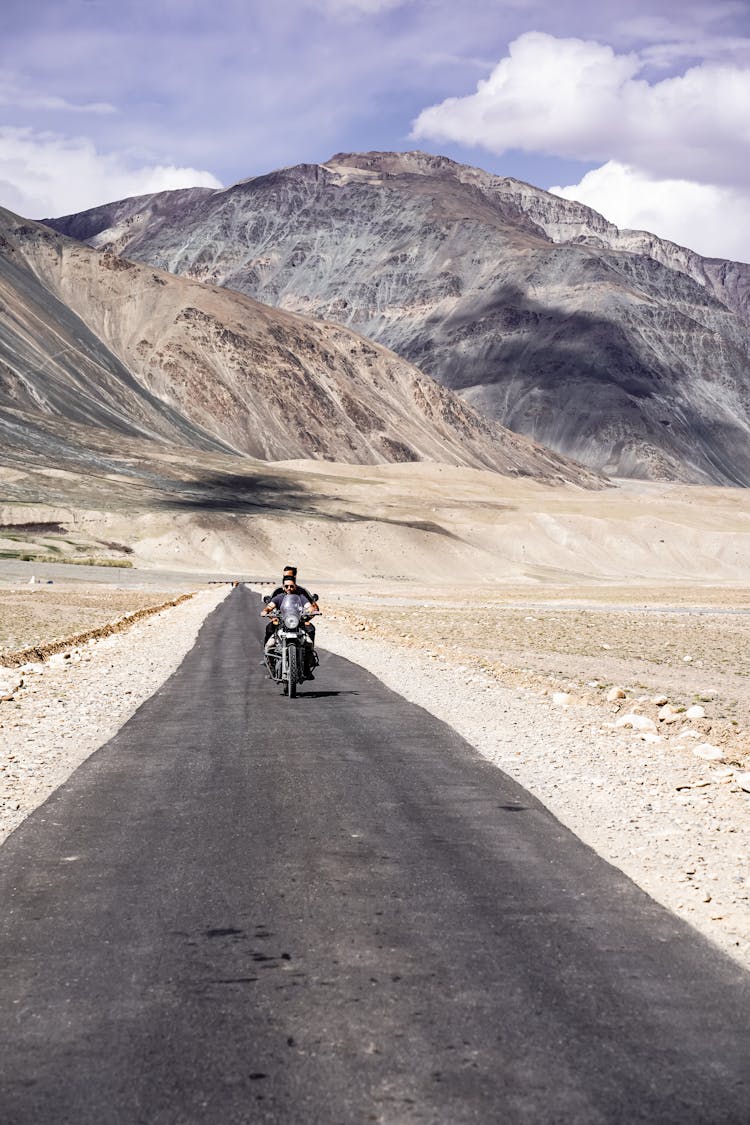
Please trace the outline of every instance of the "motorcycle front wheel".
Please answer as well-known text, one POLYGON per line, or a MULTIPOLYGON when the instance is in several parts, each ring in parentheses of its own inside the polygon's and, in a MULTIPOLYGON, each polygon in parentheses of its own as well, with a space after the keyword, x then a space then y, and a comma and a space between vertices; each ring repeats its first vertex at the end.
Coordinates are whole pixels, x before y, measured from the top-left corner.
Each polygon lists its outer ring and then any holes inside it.
POLYGON ((287 694, 290 699, 296 697, 297 679, 297 652, 295 647, 290 646, 287 653, 287 694))

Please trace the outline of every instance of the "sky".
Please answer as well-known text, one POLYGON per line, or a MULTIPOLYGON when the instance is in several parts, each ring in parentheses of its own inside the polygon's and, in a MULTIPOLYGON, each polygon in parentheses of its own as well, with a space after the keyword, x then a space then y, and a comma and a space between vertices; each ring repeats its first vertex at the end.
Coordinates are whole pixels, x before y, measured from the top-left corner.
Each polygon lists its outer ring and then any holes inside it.
POLYGON ((235 0, 4 0, 0 41, 0 205, 30 218, 58 216, 128 196, 190 185, 220 187, 291 164, 324 161, 337 152, 422 150, 523 180, 593 207, 619 226, 648 230, 707 255, 750 262, 750 0, 235 0))

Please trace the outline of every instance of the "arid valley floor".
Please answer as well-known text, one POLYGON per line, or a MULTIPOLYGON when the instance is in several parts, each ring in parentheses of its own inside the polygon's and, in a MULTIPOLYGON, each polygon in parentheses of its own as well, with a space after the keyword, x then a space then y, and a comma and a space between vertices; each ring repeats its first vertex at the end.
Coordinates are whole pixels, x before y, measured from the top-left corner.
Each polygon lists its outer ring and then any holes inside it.
POLYGON ((491 474, 429 466, 350 467, 294 464, 275 469, 297 480, 298 494, 285 510, 168 512, 119 513, 26 504, 2 515, 17 554, 0 563, 0 674, 6 687, 1 708, 4 833, 9 831, 153 692, 188 650, 203 618, 230 587, 209 581, 242 580, 263 591, 289 559, 298 563, 303 582, 321 594, 320 646, 364 665, 390 686, 455 727, 478 751, 516 779, 583 839, 650 893, 750 967, 750 695, 747 676, 750 633, 750 500, 744 491, 631 484, 599 492, 498 479, 491 474), (130 569, 40 563, 64 534, 51 526, 72 528, 90 556, 103 541, 128 545, 130 569), (96 640, 102 625, 198 589, 197 597, 96 640), (12 652, 57 640, 50 659, 13 659, 12 652), (59 640, 93 632, 67 647, 59 640))

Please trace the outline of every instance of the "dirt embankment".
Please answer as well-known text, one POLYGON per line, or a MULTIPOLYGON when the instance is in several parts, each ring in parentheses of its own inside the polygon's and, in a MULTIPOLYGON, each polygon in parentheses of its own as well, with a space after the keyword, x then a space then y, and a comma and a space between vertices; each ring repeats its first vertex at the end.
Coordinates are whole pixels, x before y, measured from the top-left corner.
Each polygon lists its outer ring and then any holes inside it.
POLYGON ((38 590, 0 590, 0 665, 11 668, 45 660, 52 655, 129 628, 136 622, 191 598, 193 593, 169 596, 161 592, 91 591, 53 591, 42 588, 38 590))

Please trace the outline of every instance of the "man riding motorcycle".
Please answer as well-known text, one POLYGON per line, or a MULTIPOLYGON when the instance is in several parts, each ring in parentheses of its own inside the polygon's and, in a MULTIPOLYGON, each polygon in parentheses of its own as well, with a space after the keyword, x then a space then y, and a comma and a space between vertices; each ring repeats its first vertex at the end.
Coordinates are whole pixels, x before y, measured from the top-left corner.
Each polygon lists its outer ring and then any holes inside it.
MULTIPOLYGON (((282 577, 282 584, 275 588, 271 596, 273 598, 284 594, 283 584, 284 580, 290 578, 296 583, 297 573, 297 567, 290 565, 283 568, 282 577)), ((319 610, 318 602, 304 587, 297 585, 296 592, 309 601, 315 611, 319 610)), ((265 645, 275 630, 274 624, 270 621, 266 627, 264 642, 265 645)), ((312 623, 308 623, 307 628, 312 640, 314 648, 316 632, 315 627, 312 623)))
MULTIPOLYGON (((307 591, 297 585, 295 579, 286 573, 281 587, 272 595, 262 611, 262 615, 272 616, 279 613, 283 599, 290 596, 296 599, 299 607, 300 614, 316 612, 317 606, 307 591)), ((304 647, 304 677, 309 680, 314 680, 313 670, 317 662, 317 658, 314 647, 315 630, 309 621, 303 621, 302 626, 309 641, 304 647)), ((273 619, 266 626, 264 649, 266 656, 274 651, 276 626, 273 619)))

